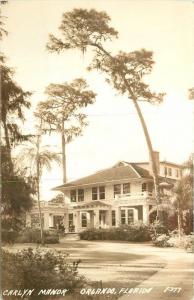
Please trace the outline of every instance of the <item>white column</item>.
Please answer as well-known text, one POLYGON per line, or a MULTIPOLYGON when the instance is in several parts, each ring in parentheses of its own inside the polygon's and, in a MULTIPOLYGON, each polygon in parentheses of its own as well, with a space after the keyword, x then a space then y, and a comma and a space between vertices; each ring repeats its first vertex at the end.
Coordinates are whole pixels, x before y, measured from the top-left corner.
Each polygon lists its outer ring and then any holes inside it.
POLYGON ((53 215, 51 214, 49 214, 49 227, 53 227, 53 215))
POLYGON ((76 214, 76 218, 74 214, 75 222, 75 232, 80 232, 81 227, 80 224, 80 211, 77 211, 76 214))
POLYGON ((147 205, 143 205, 143 223, 148 224, 149 224, 149 206, 147 205))
POLYGON ((99 228, 99 209, 96 209, 94 212, 94 228, 99 228))
POLYGON ((46 212, 44 214, 44 228, 45 230, 49 229, 49 214, 50 213, 46 212))
POLYGON ((112 211, 110 208, 107 212, 106 210, 106 223, 108 228, 111 228, 112 226, 112 211))
POLYGON ((69 232, 69 215, 70 214, 66 213, 64 215, 64 223, 65 233, 69 232))
POLYGON ((119 227, 121 223, 120 211, 121 211, 120 207, 118 207, 115 209, 116 213, 115 211, 116 219, 116 227, 119 227))
POLYGON ((133 212, 134 210, 134 222, 137 222, 138 220, 138 209, 134 208, 133 212))

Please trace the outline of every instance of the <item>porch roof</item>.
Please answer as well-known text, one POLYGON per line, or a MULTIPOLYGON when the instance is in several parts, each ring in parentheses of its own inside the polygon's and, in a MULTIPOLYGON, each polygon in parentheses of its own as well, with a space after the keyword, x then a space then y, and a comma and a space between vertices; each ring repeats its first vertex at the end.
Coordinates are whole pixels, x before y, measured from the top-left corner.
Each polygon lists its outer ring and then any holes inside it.
POLYGON ((110 207, 111 205, 99 200, 95 200, 95 201, 85 203, 79 204, 73 207, 73 209, 90 209, 98 207, 110 207))

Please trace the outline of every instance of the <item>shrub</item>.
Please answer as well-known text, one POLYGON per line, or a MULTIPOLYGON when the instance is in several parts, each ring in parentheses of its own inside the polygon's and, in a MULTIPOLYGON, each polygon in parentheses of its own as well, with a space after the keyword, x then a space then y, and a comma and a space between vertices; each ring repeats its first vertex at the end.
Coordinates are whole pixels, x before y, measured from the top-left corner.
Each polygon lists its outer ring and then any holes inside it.
MULTIPOLYGON (((41 234, 39 229, 34 229, 28 228, 21 232, 20 233, 20 234, 16 240, 16 242, 21 243, 41 243, 41 234)), ((44 231, 44 239, 45 243, 51 243, 51 244, 55 243, 59 243, 59 235, 52 231, 53 232, 48 231, 44 231)))
POLYGON ((194 239, 193 241, 194 237, 191 235, 186 235, 182 234, 179 238, 179 236, 178 234, 174 234, 174 232, 172 232, 169 238, 169 242, 172 246, 173 247, 179 248, 183 248, 188 251, 192 251, 193 249, 193 245, 194 239))
POLYGON ((142 223, 138 223, 136 224, 124 225, 117 228, 103 229, 89 229, 84 231, 80 233, 80 238, 86 240, 117 240, 141 242, 144 241, 148 241, 152 238, 150 238, 150 234, 149 227, 146 225, 142 223))
POLYGON ((158 235, 154 237, 152 241, 153 241, 153 244, 158 247, 169 247, 173 246, 169 243, 169 236, 168 236, 165 234, 160 234, 162 235, 158 235))
POLYGON ((3 229, 1 232, 1 239, 3 243, 11 243, 11 244, 15 242, 18 236, 18 232, 16 231, 11 231, 3 229))
POLYGON ((29 289, 35 289, 35 290, 30 299, 37 299, 41 298, 36 294, 42 289, 69 289, 71 293, 75 288, 79 288, 83 286, 85 282, 84 277, 78 274, 78 266, 79 262, 69 263, 66 260, 66 255, 59 252, 53 251, 33 250, 29 247, 28 249, 20 251, 16 253, 10 253, 6 251, 2 251, 2 290, 11 289, 16 289, 20 290, 29 289))

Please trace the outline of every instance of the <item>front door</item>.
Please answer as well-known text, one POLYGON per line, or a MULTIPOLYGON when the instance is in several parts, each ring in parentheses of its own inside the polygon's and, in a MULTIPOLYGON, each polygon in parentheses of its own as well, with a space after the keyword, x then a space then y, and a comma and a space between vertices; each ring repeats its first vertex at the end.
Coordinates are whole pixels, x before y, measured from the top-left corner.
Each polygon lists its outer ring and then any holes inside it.
POLYGON ((99 224, 100 228, 105 228, 106 226, 106 211, 100 211, 99 214, 99 224))
POLYGON ((74 222, 74 218, 73 213, 70 213, 69 216, 69 232, 74 232, 75 230, 74 222))

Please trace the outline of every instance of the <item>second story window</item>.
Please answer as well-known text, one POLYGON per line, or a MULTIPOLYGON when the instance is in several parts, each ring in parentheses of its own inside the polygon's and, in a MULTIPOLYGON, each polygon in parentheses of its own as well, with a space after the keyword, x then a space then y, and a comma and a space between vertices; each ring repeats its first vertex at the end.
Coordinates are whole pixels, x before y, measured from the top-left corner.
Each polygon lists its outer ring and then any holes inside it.
POLYGON ((176 176, 178 179, 179 175, 179 169, 176 169, 175 173, 176 171, 176 176))
POLYGON ((121 184, 118 184, 114 185, 114 199, 116 195, 120 195, 121 193, 121 184))
POLYGON ((93 187, 92 190, 92 200, 96 200, 101 199, 99 200, 105 199, 105 186, 101 186, 99 187, 93 187))
POLYGON ((76 190, 71 190, 70 193, 70 201, 72 202, 76 202, 76 190))
POLYGON ((172 169, 170 168, 168 168, 168 175, 171 176, 172 176, 172 169))
POLYGON ((98 198, 98 188, 97 187, 93 187, 92 190, 92 200, 97 200, 98 198))
POLYGON ((99 199, 105 199, 105 187, 104 186, 100 186, 99 189, 99 199))
POLYGON ((77 202, 77 201, 79 202, 84 201, 84 189, 80 189, 76 190, 71 190, 70 193, 70 201, 73 202, 77 202))
POLYGON ((130 192, 130 183, 124 183, 123 186, 123 194, 129 194, 130 192))
POLYGON ((146 192, 147 190, 147 183, 143 183, 142 186, 142 192, 146 192))
POLYGON ((84 189, 78 189, 78 202, 84 201, 84 189))

